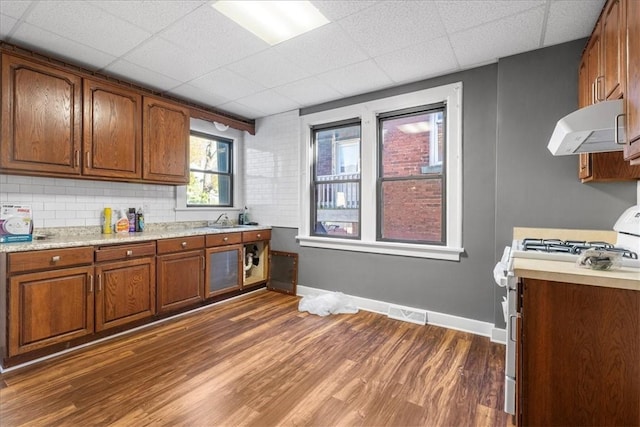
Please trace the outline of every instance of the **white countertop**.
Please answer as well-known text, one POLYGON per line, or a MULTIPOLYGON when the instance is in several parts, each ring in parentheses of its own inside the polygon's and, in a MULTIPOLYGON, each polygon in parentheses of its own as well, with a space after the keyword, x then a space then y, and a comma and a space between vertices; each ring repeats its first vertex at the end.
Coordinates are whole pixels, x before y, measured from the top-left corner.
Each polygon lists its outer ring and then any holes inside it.
MULTIPOLYGON (((522 278, 528 278, 578 284, 626 289, 640 291, 640 269, 625 267, 615 270, 594 270, 577 266, 575 262, 521 258, 514 258, 513 270, 516 276, 522 278)), ((518 227, 513 230, 513 238, 520 240, 524 238, 557 238, 565 240, 604 241, 611 243, 616 243, 616 235, 614 231, 568 229, 523 228, 518 227)))
POLYGON ((251 231, 271 229, 269 226, 243 226, 245 225, 228 228, 217 228, 209 227, 165 229, 133 233, 91 234, 62 234, 47 238, 43 240, 34 240, 31 242, 21 242, 0 244, 0 253, 5 252, 15 252, 50 249, 85 246, 95 246, 128 243, 132 243, 178 237, 251 231))

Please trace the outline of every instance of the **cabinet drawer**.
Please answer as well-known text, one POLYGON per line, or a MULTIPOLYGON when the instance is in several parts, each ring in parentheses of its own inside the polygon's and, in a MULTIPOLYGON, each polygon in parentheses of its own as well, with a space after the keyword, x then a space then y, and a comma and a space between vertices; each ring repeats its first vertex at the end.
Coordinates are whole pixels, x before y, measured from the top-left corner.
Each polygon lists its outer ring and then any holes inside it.
POLYGON ((258 230, 256 231, 252 231, 242 232, 242 238, 243 242, 259 241, 266 240, 271 240, 271 230, 258 230))
POLYGON ((206 246, 208 247, 225 245, 241 243, 242 241, 242 233, 221 233, 219 234, 211 234, 206 236, 206 246))
POLYGON ((204 248, 205 242, 205 236, 190 236, 188 237, 184 237, 168 239, 165 239, 157 241, 157 253, 160 254, 185 251, 204 248))
POLYGON ((104 246, 96 248, 95 255, 96 262, 115 260, 119 260, 130 259, 143 256, 155 255, 156 250, 156 246, 155 242, 147 242, 143 243, 130 245, 104 246))
POLYGON ((9 273, 48 269, 78 265, 89 264, 93 262, 93 247, 81 247, 79 248, 74 248, 56 249, 24 252, 10 253, 8 257, 9 273))

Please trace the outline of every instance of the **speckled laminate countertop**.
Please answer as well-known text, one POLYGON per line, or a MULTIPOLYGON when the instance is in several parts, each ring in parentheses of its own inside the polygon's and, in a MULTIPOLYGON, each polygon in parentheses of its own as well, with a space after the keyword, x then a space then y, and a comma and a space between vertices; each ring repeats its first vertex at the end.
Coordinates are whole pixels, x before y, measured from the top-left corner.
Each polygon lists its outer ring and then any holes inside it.
MULTIPOLYGON (((33 240, 32 242, 0 244, 0 253, 28 251, 85 246, 93 246, 140 242, 179 237, 201 235, 263 230, 271 229, 271 227, 258 225, 254 226, 245 225, 228 228, 220 228, 208 227, 204 224, 184 223, 186 224, 153 225, 143 232, 133 233, 100 234, 98 227, 88 228, 69 228, 68 232, 63 229, 56 229, 57 233, 42 240, 33 240)), ((42 233, 48 234, 45 228, 42 233)))

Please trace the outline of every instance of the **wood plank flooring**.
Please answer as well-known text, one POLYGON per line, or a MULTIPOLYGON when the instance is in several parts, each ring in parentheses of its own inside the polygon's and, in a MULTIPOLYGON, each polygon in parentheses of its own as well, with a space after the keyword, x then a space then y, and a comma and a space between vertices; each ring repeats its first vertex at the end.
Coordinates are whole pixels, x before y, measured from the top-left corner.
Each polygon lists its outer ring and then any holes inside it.
POLYGON ((0 422, 1 426, 261 426, 506 426, 509 420, 502 410, 504 347, 479 336, 432 326, 421 326, 390 319, 385 316, 362 311, 355 315, 316 316, 296 311, 299 298, 266 291, 262 291, 52 360, 4 374, 0 383, 0 422))

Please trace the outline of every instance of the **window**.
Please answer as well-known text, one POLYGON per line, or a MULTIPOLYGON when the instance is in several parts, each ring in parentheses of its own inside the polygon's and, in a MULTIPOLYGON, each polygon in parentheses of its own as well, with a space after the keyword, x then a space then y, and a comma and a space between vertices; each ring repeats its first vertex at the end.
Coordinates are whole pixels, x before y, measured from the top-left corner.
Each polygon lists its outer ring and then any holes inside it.
POLYGON ((301 116, 301 136, 305 142, 301 155, 301 214, 298 240, 302 246, 450 260, 459 260, 462 249, 462 83, 452 84, 301 116))
POLYGON ((395 111, 378 115, 379 164, 378 171, 378 219, 377 239, 387 241, 421 242, 436 244, 444 244, 444 212, 446 197, 442 159, 445 137, 443 123, 445 108, 442 104, 401 111, 395 111))
POLYGON ((203 133, 191 131, 190 140, 190 177, 186 192, 188 207, 226 207, 233 206, 233 141, 203 133))
POLYGON ((360 124, 358 120, 356 123, 334 124, 316 127, 312 127, 313 153, 314 157, 313 170, 313 226, 312 234, 334 237, 350 238, 359 237, 360 204, 360 124))

